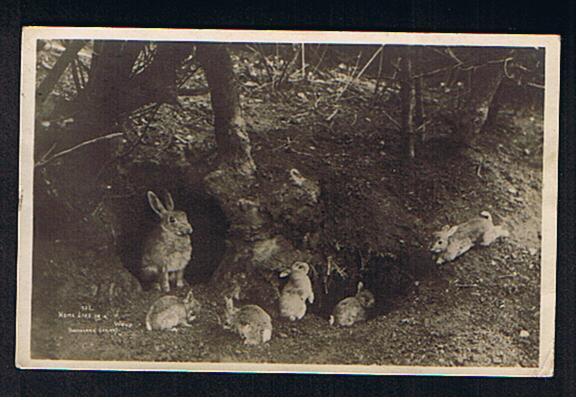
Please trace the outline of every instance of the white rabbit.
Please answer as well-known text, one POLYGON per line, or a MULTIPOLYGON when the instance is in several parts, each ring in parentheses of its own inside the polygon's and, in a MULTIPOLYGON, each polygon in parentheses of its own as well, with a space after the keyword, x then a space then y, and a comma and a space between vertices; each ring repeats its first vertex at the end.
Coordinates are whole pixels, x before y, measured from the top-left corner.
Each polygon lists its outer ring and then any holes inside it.
POLYGON ((272 321, 270 316, 262 308, 257 305, 245 305, 239 308, 234 306, 232 298, 226 297, 225 300, 226 305, 225 316, 223 324, 224 329, 232 330, 239 334, 244 341, 244 344, 251 345, 257 345, 265 343, 271 339, 272 333, 272 321))
POLYGON ((482 211, 480 216, 472 219, 462 224, 451 227, 448 225, 444 226, 442 230, 434 233, 435 239, 430 249, 431 252, 439 254, 436 263, 441 264, 452 261, 476 245, 488 246, 500 237, 509 237, 509 232, 501 226, 494 226, 491 214, 486 211, 482 211))
POLYGON ((173 199, 170 193, 166 193, 165 206, 153 192, 149 191, 147 195, 150 206, 159 216, 161 220, 159 225, 153 230, 145 242, 142 260, 142 275, 145 280, 156 280, 156 286, 161 288, 165 292, 170 292, 170 279, 176 280, 176 286, 180 288, 184 286, 183 278, 185 269, 191 259, 192 251, 192 245, 190 235, 193 230, 184 211, 175 211, 173 199))
POLYGON ((350 326, 358 322, 365 321, 366 319, 366 310, 374 306, 375 302, 374 296, 369 290, 365 289, 363 283, 359 281, 357 289, 357 292, 354 297, 348 297, 340 301, 335 307, 330 318, 330 324, 340 326, 350 326))
POLYGON ((311 304, 314 302, 314 293, 312 288, 312 284, 308 275, 310 267, 307 263, 297 261, 287 270, 281 272, 279 277, 284 277, 289 276, 289 280, 283 288, 279 299, 280 315, 293 321, 303 318, 306 312, 306 300, 311 304))
POLYGON ((170 295, 166 295, 156 300, 150 308, 146 316, 146 326, 147 330, 161 330, 174 329, 178 326, 190 326, 189 323, 196 319, 197 314, 201 307, 200 303, 195 299, 191 289, 185 299, 170 295))

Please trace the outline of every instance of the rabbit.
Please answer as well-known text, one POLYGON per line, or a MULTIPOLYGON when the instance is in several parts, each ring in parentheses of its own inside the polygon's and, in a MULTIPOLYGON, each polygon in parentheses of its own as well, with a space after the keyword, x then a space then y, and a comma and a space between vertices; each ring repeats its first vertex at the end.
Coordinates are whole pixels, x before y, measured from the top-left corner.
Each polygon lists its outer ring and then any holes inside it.
POLYGON ((272 322, 271 318, 267 312, 257 305, 250 304, 238 308, 234 306, 232 298, 225 296, 225 301, 226 307, 225 312, 225 316, 223 324, 224 329, 231 330, 239 334, 246 345, 257 345, 265 343, 271 339, 272 333, 272 322))
POLYGON ((305 302, 297 292, 291 291, 283 291, 281 295, 279 300, 280 314, 281 317, 289 319, 290 321, 294 321, 302 319, 306 313, 307 307, 305 302))
POLYGON ((306 300, 311 304, 314 302, 314 294, 309 276, 308 275, 311 266, 304 262, 297 261, 287 270, 281 272, 279 277, 284 277, 289 276, 289 280, 283 288, 279 299, 280 315, 293 321, 298 320, 303 318, 306 312, 306 300))
POLYGON ((191 289, 183 300, 177 296, 167 295, 161 297, 154 302, 150 308, 146 316, 146 326, 147 330, 175 330, 177 326, 190 326, 189 323, 196 319, 197 314, 201 307, 200 303, 195 299, 191 289))
POLYGON ((160 288, 166 293, 170 291, 170 280, 176 280, 176 287, 180 288, 184 286, 184 271, 192 256, 192 244, 190 234, 194 231, 188 220, 187 215, 184 211, 175 211, 172 196, 167 192, 164 205, 154 192, 148 191, 147 195, 149 203, 154 212, 160 216, 161 222, 151 233, 144 244, 142 263, 142 275, 145 280, 154 280, 156 288, 160 288))
POLYGON ((435 239, 429 251, 440 255, 436 260, 437 265, 452 261, 476 245, 488 246, 500 237, 509 237, 509 232, 501 226, 495 226, 490 213, 486 211, 482 211, 479 217, 474 218, 462 224, 451 227, 449 225, 445 225, 442 230, 434 233, 435 239))
POLYGON ((343 326, 351 326, 355 323, 365 321, 367 313, 366 310, 373 307, 375 303, 375 299, 372 293, 368 290, 364 288, 363 282, 359 282, 357 288, 357 292, 354 297, 348 297, 340 301, 335 307, 330 318, 330 325, 343 326))

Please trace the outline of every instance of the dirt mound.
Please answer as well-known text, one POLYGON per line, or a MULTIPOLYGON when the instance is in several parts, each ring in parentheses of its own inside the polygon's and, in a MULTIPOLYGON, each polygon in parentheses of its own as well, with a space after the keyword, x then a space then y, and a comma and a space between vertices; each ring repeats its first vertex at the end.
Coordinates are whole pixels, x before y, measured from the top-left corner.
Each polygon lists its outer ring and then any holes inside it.
MULTIPOLYGON (((34 256, 33 355, 47 358, 179 361, 234 361, 311 363, 423 365, 510 365, 536 366, 538 357, 540 212, 542 119, 539 113, 504 112, 501 119, 473 147, 465 149, 450 148, 436 139, 420 145, 416 160, 407 163, 400 155, 401 139, 389 114, 380 110, 393 109, 385 96, 367 108, 369 87, 351 85, 346 95, 336 101, 340 81, 294 82, 282 93, 251 85, 242 86, 245 113, 260 185, 259 192, 270 195, 263 199, 276 231, 283 234, 297 251, 314 253, 312 277, 318 300, 304 320, 294 324, 275 319, 273 339, 269 344, 255 348, 244 347, 236 336, 219 328, 218 316, 222 310, 222 295, 206 282, 226 249, 227 222, 217 204, 200 189, 185 187, 179 177, 160 168, 140 169, 145 181, 152 173, 159 187, 173 191, 177 206, 185 209, 200 228, 193 240, 199 249, 191 262, 204 270, 202 279, 188 278, 204 309, 192 327, 172 332, 145 332, 143 324, 147 309, 160 294, 141 290, 127 260, 138 260, 138 238, 156 222, 139 188, 128 197, 111 200, 124 211, 115 214, 123 220, 102 225, 130 227, 117 235, 100 236, 102 231, 92 219, 83 222, 82 235, 69 222, 35 239, 34 256), (485 209, 511 231, 511 237, 486 248, 475 248, 454 262, 439 268, 433 264, 427 248, 431 233, 446 224, 458 224, 478 215, 485 209), (367 323, 343 330, 329 326, 327 318, 336 301, 353 293, 359 279, 375 294, 378 304, 367 323), (295 168, 319 188, 318 206, 310 207, 304 198, 286 200, 283 190, 290 182, 289 171, 295 168), (85 304, 92 319, 86 322, 77 316, 85 304), (96 314, 107 317, 96 324, 102 330, 91 332, 96 314), (59 311, 76 317, 59 317, 59 311)), ((182 99, 182 110, 168 110, 174 135, 195 137, 192 118, 181 118, 186 112, 195 117, 203 133, 209 118, 208 95, 182 99)), ((194 150, 194 159, 201 159, 214 147, 209 133, 194 150)), ((188 168, 183 142, 176 140, 171 148, 188 168)), ((262 277, 281 285, 277 276, 262 277)))

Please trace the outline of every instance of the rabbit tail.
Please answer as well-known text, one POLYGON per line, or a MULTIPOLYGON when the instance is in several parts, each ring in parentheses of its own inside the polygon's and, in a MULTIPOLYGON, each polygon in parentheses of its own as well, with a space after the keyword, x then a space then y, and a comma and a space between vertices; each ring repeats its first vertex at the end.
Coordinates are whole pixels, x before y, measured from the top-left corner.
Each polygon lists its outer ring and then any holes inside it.
POLYGON ((270 341, 272 334, 272 330, 268 328, 264 328, 262 332, 262 343, 266 343, 266 342, 270 341))

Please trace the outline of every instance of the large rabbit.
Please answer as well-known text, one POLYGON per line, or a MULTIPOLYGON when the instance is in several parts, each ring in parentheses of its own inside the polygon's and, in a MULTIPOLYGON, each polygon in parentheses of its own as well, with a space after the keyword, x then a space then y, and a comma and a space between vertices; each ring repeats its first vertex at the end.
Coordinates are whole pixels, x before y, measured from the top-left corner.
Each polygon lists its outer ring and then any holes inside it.
POLYGON ((505 237, 509 236, 509 232, 500 226, 494 226, 491 214, 486 211, 482 211, 480 216, 472 219, 462 224, 451 227, 449 225, 445 225, 442 230, 434 233, 435 239, 430 249, 431 252, 439 254, 436 263, 441 264, 452 261, 476 245, 488 246, 500 237, 505 237))
POLYGON ((146 316, 146 326, 147 330, 161 330, 174 329, 178 326, 190 326, 189 323, 196 319, 197 314, 201 307, 200 303, 195 299, 191 289, 187 294, 186 298, 182 299, 176 296, 166 295, 156 300, 150 308, 146 316))
POLYGON ((284 277, 289 276, 289 280, 283 288, 279 299, 280 315, 293 321, 303 318, 306 312, 306 301, 312 304, 314 300, 314 294, 309 276, 308 275, 311 266, 304 262, 297 261, 287 270, 281 272, 279 277, 284 277))
POLYGON ((330 318, 330 324, 338 326, 350 326, 358 322, 365 321, 367 312, 366 310, 373 307, 375 303, 374 295, 369 290, 365 289, 363 283, 359 281, 357 289, 357 292, 354 297, 348 297, 340 301, 335 307, 330 318))
POLYGON ((190 235, 193 230, 184 211, 175 211, 173 199, 170 193, 166 193, 165 206, 154 192, 149 191, 147 195, 150 206, 161 219, 160 223, 151 233, 144 245, 142 261, 142 275, 145 280, 154 280, 157 287, 166 292, 170 292, 170 280, 175 280, 177 288, 184 287, 184 271, 191 258, 192 252, 192 245, 190 235))
POLYGON ((244 341, 244 344, 251 345, 257 345, 265 343, 271 339, 272 333, 272 322, 271 318, 267 312, 257 305, 245 305, 239 308, 234 306, 232 298, 226 297, 225 299, 226 305, 225 316, 223 324, 224 329, 231 330, 239 334, 244 341))

